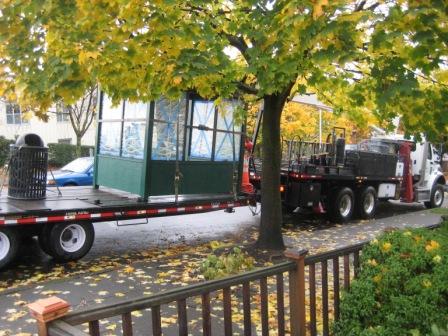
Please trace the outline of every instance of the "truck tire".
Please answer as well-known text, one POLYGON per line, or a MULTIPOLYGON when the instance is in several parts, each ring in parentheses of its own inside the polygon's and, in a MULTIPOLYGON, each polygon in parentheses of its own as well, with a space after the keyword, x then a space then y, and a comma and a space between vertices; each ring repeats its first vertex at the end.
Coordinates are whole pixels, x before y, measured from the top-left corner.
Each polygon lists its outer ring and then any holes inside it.
POLYGON ((371 186, 367 186, 360 189, 356 196, 356 202, 355 207, 357 216, 362 219, 370 219, 374 217, 376 212, 377 204, 377 194, 375 188, 371 186))
POLYGON ((41 231, 38 236, 38 242, 40 247, 42 251, 51 256, 52 254, 50 248, 49 242, 51 229, 53 227, 47 224, 43 226, 41 231))
POLYGON ((49 231, 46 241, 48 248, 48 253, 57 261, 62 262, 66 262, 80 259, 89 252, 93 244, 95 234, 92 223, 85 222, 87 223, 60 223, 53 225, 49 231))
POLYGON ((16 229, 10 228, 1 228, 0 231, 0 269, 2 269, 9 265, 15 258, 17 254, 19 248, 20 242, 20 238, 18 233, 16 229))
POLYGON ((283 211, 287 214, 293 214, 294 212, 297 208, 297 206, 293 206, 286 204, 282 204, 283 211))
POLYGON ((352 217, 354 210, 354 194, 352 190, 347 187, 342 187, 344 188, 337 189, 331 192, 328 202, 327 207, 329 218, 332 222, 339 223, 344 223, 349 221, 352 217))
POLYGON ((426 202, 424 202, 424 204, 428 209, 441 207, 443 203, 444 199, 444 189, 442 184, 435 184, 432 189, 430 199, 430 201, 426 202))

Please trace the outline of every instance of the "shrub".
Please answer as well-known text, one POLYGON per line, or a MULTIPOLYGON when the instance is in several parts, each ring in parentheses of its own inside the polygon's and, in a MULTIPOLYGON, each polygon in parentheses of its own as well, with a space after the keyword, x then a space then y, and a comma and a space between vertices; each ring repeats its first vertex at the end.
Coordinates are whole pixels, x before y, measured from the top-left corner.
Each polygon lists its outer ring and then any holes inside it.
POLYGON ((353 282, 349 291, 343 294, 341 302, 341 311, 340 320, 334 324, 334 335, 426 335, 431 333, 431 325, 446 325, 448 318, 448 227, 446 223, 442 228, 435 230, 416 229, 388 233, 373 241, 363 249, 361 261, 361 271, 358 278, 353 282))
POLYGON ((432 333, 430 334, 433 336, 448 336, 448 326, 447 324, 446 329, 441 328, 437 327, 439 326, 433 325, 431 329, 432 333))
MULTIPOLYGON (((63 166, 77 158, 76 151, 76 145, 68 144, 50 143, 48 144, 49 152, 49 164, 53 166, 58 167, 63 166)), ((94 147, 88 146, 81 146, 81 156, 90 156, 90 150, 94 147)))
POLYGON ((9 153, 10 151, 9 146, 14 143, 14 140, 10 140, 5 138, 4 136, 0 136, 0 167, 2 167, 6 164, 9 157, 9 153))
POLYGON ((208 256, 205 261, 203 261, 200 267, 200 271, 207 280, 221 278, 226 276, 253 269, 254 265, 254 259, 246 253, 242 252, 239 248, 235 248, 227 254, 224 254, 220 256, 217 256, 213 254, 208 256))

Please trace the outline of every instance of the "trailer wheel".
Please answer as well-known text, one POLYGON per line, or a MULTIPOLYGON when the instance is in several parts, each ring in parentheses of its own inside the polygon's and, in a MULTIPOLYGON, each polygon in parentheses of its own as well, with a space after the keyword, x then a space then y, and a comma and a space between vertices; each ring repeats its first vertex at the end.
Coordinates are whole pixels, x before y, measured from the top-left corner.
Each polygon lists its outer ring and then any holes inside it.
POLYGON ((340 189, 336 189, 335 192, 331 192, 328 202, 327 206, 329 218, 333 222, 340 223, 344 223, 349 221, 353 215, 354 207, 354 195, 352 189, 345 187, 340 189))
POLYGON ((42 251, 51 256, 52 254, 50 247, 49 241, 50 237, 50 233, 52 228, 50 225, 44 225, 42 228, 42 229, 38 236, 38 242, 40 247, 42 251))
POLYGON ((94 229, 92 223, 58 223, 53 226, 49 232, 48 241, 48 252, 56 261, 64 262, 76 260, 81 258, 89 252, 93 244, 95 234, 94 233, 94 229))
POLYGON ((371 186, 367 186, 360 189, 359 193, 357 194, 356 201, 356 211, 359 218, 364 219, 369 219, 373 218, 376 212, 377 204, 377 194, 375 188, 371 186))
POLYGON ((2 228, 0 231, 0 269, 2 269, 12 262, 15 258, 19 249, 20 241, 19 235, 17 231, 13 229, 9 228, 2 228))
POLYGON ((444 190, 443 185, 439 184, 435 184, 432 189, 431 193, 430 200, 429 202, 424 202, 424 205, 428 208, 437 208, 442 206, 444 199, 444 190))
POLYGON ((297 208, 297 206, 292 206, 287 204, 283 204, 283 209, 285 213, 289 214, 293 214, 294 212, 297 208))

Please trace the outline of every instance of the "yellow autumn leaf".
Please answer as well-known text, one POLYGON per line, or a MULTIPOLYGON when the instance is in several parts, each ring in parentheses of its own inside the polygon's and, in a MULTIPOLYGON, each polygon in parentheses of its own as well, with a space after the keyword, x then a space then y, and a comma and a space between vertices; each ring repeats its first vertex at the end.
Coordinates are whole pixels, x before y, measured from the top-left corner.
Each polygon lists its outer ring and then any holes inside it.
POLYGON ((328 0, 316 0, 314 1, 313 10, 313 18, 316 19, 321 16, 323 15, 323 6, 329 5, 328 4, 328 0))
POLYGON ((132 314, 131 315, 135 317, 141 317, 144 315, 139 311, 134 311, 130 313, 132 314))
POLYGON ((162 327, 166 327, 177 322, 177 318, 173 317, 161 317, 161 323, 162 327))
POLYGON ((62 291, 54 290, 49 290, 41 292, 41 294, 46 295, 51 295, 60 294, 61 292, 62 291))
POLYGON ((366 262, 370 265, 373 266, 377 266, 378 264, 376 260, 374 259, 370 259, 366 262))
POLYGON ((173 78, 173 84, 178 85, 182 82, 182 78, 179 76, 177 76, 173 78))
POLYGON ((107 328, 104 329, 111 330, 112 331, 116 329, 116 324, 111 324, 105 327, 107 328))
POLYGON ((433 260, 434 263, 440 263, 442 259, 443 258, 439 255, 435 255, 437 256, 434 256, 432 260, 433 260))
POLYGON ((426 279, 425 278, 422 282, 423 287, 428 288, 432 286, 432 284, 430 280, 426 279))
POLYGON ((21 300, 14 302, 14 305, 17 306, 23 306, 27 304, 27 302, 22 300, 21 300))
POLYGON ((11 314, 8 316, 7 321, 11 322, 15 321, 20 318, 25 316, 26 314, 27 316, 27 311, 18 311, 18 312, 11 314))
POLYGON ((214 250, 219 249, 217 248, 227 247, 233 245, 230 243, 225 243, 217 241, 211 241, 209 244, 211 249, 214 250))
POLYGON ((89 59, 97 59, 100 54, 100 52, 96 51, 80 51, 79 56, 78 54, 79 63, 82 64, 86 63, 89 59))
POLYGON ((431 251, 439 248, 440 246, 440 245, 437 241, 433 240, 431 240, 425 247, 426 251, 430 252, 431 251))
POLYGON ((392 246, 392 244, 388 242, 386 242, 382 244, 381 249, 384 253, 385 252, 391 251, 390 250, 392 246))
POLYGON ((125 273, 132 273, 136 270, 131 266, 128 266, 124 268, 123 271, 125 273))

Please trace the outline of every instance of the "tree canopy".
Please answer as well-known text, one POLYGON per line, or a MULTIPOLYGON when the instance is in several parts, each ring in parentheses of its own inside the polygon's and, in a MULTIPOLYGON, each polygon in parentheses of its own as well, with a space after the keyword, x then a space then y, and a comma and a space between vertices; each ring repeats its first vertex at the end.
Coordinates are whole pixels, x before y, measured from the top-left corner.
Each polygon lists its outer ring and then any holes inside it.
POLYGON ((162 94, 175 95, 183 90, 194 89, 204 96, 227 97, 238 91, 253 94, 258 97, 282 91, 304 93, 311 88, 336 107, 356 113, 375 112, 379 117, 389 119, 400 113, 409 131, 435 132, 446 127, 448 117, 444 112, 447 102, 447 6, 445 1, 326 1, 322 0, 238 1, 190 1, 98 0, 94 1, 72 0, 4 0, 0 6, 0 94, 15 98, 24 106, 32 107, 41 116, 52 103, 60 99, 72 103, 82 96, 92 82, 97 82, 115 98, 152 99, 162 94))
POLYGON ((389 120, 400 114, 406 131, 423 132, 433 136, 445 131, 448 122, 447 105, 447 73, 448 4, 442 0, 246 0, 242 1, 164 0, 5 0, 0 4, 0 94, 13 98, 42 117, 51 104, 62 99, 69 104, 81 97, 89 86, 96 82, 115 99, 150 100, 162 95, 175 96, 186 90, 194 90, 204 97, 229 97, 239 93, 249 94, 264 101, 263 142, 263 158, 268 165, 263 169, 262 240, 278 242, 281 236, 279 223, 281 219, 279 188, 280 117, 285 101, 296 93, 318 92, 319 97, 337 108, 360 118, 366 113, 375 113, 379 119, 389 120), (268 225, 272 230, 264 230, 263 225, 268 225))

